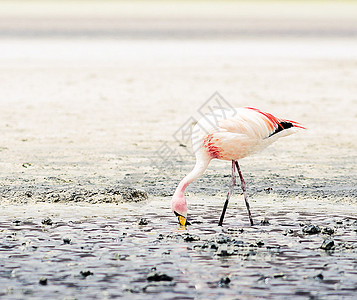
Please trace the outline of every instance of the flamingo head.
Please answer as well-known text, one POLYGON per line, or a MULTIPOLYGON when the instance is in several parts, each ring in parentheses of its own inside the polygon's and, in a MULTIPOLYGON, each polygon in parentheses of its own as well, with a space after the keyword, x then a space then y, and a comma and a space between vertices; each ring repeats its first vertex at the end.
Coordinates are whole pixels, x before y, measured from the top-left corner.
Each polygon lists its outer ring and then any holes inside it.
POLYGON ((181 226, 189 225, 191 224, 187 221, 187 204, 186 199, 183 193, 175 193, 172 199, 171 203, 171 207, 173 212, 178 219, 179 222, 181 226))

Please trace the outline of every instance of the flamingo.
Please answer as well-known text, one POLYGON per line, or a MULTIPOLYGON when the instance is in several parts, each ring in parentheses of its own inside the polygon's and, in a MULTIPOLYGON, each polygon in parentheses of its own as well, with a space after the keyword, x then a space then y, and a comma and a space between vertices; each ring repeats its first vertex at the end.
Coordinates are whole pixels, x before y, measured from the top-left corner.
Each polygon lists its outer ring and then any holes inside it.
POLYGON ((226 210, 236 182, 236 169, 239 176, 250 223, 254 225, 246 192, 246 185, 238 161, 243 158, 259 151, 267 147, 281 137, 287 136, 301 129, 307 129, 297 122, 276 117, 271 114, 252 107, 244 107, 242 108, 215 110, 201 118, 194 127, 192 131, 192 144, 196 159, 196 163, 192 171, 183 178, 176 189, 171 201, 171 209, 178 219, 181 226, 189 225, 187 218, 187 202, 184 194, 187 187, 204 173, 212 159, 227 160, 232 162, 232 178, 222 212, 218 225, 222 226, 226 210))

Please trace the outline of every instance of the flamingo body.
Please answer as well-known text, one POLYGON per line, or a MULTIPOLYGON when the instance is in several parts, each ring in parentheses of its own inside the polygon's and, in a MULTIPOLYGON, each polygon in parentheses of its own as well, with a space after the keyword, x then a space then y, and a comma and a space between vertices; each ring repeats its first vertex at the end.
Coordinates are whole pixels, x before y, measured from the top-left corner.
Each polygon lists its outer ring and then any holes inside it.
MULTIPOLYGON (((298 123, 294 121, 278 118, 270 114, 251 107, 245 107, 235 109, 214 111, 200 119, 194 127, 192 131, 192 143, 196 158, 196 164, 194 168, 179 184, 173 196, 171 204, 172 210, 177 216, 187 218, 187 203, 184 194, 186 187, 204 173, 209 164, 212 159, 229 160, 237 163, 238 170, 241 175, 237 160, 257 152, 263 149, 281 137, 289 135, 304 127, 298 123)), ((233 163, 233 171, 236 170, 233 163)), ((232 172, 232 181, 234 175, 232 172)), ((233 185, 235 184, 235 179, 233 185)))
POLYGON ((303 128, 301 125, 293 121, 277 118, 270 114, 266 113, 254 108, 245 107, 243 108, 237 108, 233 110, 221 110, 215 111, 205 116, 197 122, 193 130, 193 145, 201 144, 204 151, 208 152, 210 157, 223 160, 238 160, 259 151, 263 149, 275 141, 280 137, 289 135, 295 132, 297 127, 303 128), (290 128, 283 128, 289 126, 291 123, 290 128))

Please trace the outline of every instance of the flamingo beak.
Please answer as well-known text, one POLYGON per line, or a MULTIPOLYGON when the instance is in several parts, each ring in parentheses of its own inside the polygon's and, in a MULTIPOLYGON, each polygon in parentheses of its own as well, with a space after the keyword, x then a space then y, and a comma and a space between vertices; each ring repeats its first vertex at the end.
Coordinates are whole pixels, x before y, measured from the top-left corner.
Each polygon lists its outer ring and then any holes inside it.
POLYGON ((185 226, 187 221, 185 217, 181 216, 178 216, 178 220, 181 226, 185 226))
POLYGON ((182 226, 191 225, 191 223, 187 221, 187 219, 183 216, 179 214, 176 212, 174 212, 178 219, 180 225, 182 226))

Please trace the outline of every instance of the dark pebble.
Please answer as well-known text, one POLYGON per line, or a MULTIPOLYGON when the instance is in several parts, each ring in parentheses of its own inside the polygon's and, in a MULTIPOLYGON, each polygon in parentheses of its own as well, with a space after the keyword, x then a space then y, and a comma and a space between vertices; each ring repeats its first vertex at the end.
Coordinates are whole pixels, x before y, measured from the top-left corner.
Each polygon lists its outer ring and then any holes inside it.
POLYGON ((265 244, 264 243, 263 241, 259 241, 255 244, 259 247, 261 247, 265 244))
POLYGON ((324 279, 324 275, 323 277, 322 273, 320 273, 312 278, 315 278, 313 279, 319 280, 323 280, 324 279))
POLYGON ((331 235, 335 233, 333 232, 335 232, 333 228, 328 227, 324 227, 326 228, 323 228, 322 233, 324 234, 331 235))
POLYGON ((229 277, 225 277, 221 278, 218 282, 218 286, 221 287, 229 287, 229 285, 231 281, 229 277))
POLYGON ((80 271, 80 275, 84 277, 85 278, 91 275, 94 275, 92 274, 94 273, 89 270, 82 270, 84 271, 80 271))
POLYGON ((244 242, 239 240, 235 241, 233 243, 234 246, 241 247, 245 246, 244 242))
POLYGON ((42 224, 47 225, 52 225, 53 223, 52 219, 48 217, 44 218, 41 222, 42 224))
POLYGON ((194 248, 195 248, 208 249, 206 248, 217 250, 218 248, 218 244, 217 244, 213 242, 206 242, 201 245, 195 245, 194 248))
POLYGON ((213 242, 206 242, 200 246, 201 249, 205 249, 207 248, 217 250, 219 247, 217 243, 213 242))
POLYGON ((148 220, 144 218, 142 218, 138 221, 138 225, 144 225, 142 226, 147 225, 148 225, 148 220))
POLYGON ((39 280, 39 284, 42 285, 47 285, 47 281, 48 281, 46 277, 41 277, 39 280))
POLYGON ((71 243, 71 239, 69 238, 63 238, 63 243, 66 244, 70 244, 71 243))
POLYGON ((163 273, 159 273, 154 271, 147 275, 147 280, 150 281, 172 281, 173 279, 174 278, 163 273))
POLYGON ((29 197, 29 198, 33 196, 33 193, 30 191, 26 191, 25 194, 25 196, 29 197))
POLYGON ((197 235, 192 235, 188 233, 186 233, 182 235, 184 241, 186 242, 199 241, 200 239, 201 238, 197 235))
POLYGON ((218 235, 215 239, 215 242, 219 244, 225 244, 231 242, 231 238, 228 236, 222 234, 218 235))
POLYGON ((264 191, 268 194, 274 189, 270 187, 266 187, 268 188, 264 188, 264 191))
POLYGON ((334 248, 334 240, 330 238, 325 240, 324 240, 321 246, 320 247, 321 249, 326 250, 332 250, 330 249, 334 248))
POLYGON ((290 235, 294 233, 294 230, 293 229, 289 229, 287 230, 282 234, 284 235, 287 236, 285 235, 290 235))
POLYGON ((211 243, 210 245, 210 249, 218 250, 217 249, 219 248, 218 244, 214 243, 211 243))
POLYGON ((304 232, 302 233, 311 234, 317 234, 321 232, 321 231, 320 227, 316 225, 311 224, 309 225, 304 226, 302 230, 304 232))

